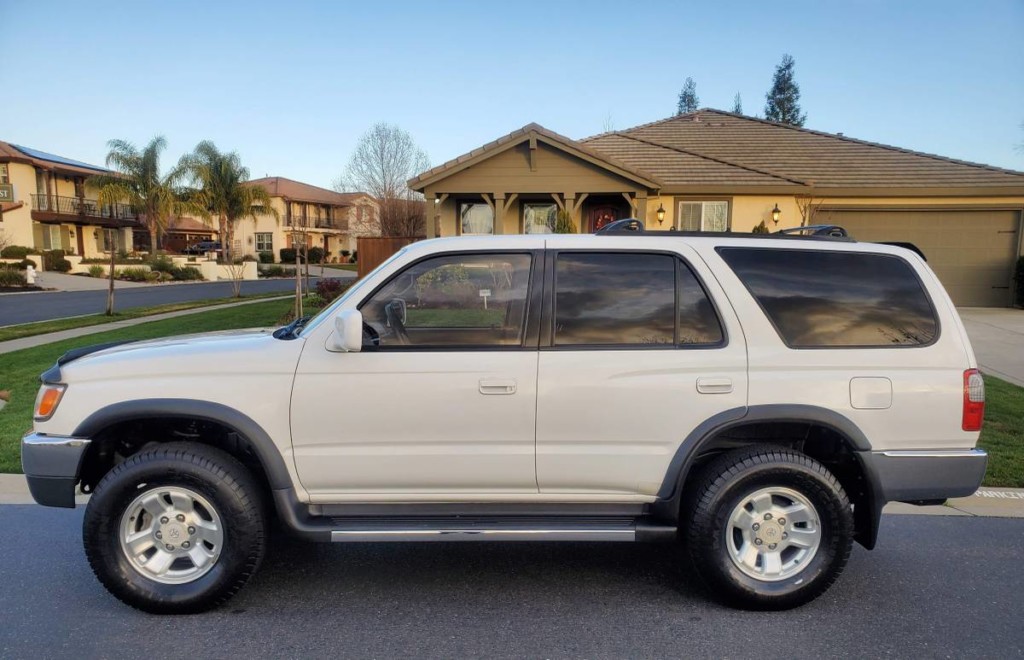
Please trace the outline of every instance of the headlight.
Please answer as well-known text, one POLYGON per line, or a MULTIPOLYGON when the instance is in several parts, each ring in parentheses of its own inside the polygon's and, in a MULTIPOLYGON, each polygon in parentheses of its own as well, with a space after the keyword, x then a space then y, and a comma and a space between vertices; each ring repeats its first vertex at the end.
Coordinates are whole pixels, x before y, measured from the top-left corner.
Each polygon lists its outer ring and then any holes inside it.
POLYGON ((35 403, 34 419, 37 421, 44 421, 50 418, 55 411, 66 389, 66 385, 44 384, 39 391, 35 403))

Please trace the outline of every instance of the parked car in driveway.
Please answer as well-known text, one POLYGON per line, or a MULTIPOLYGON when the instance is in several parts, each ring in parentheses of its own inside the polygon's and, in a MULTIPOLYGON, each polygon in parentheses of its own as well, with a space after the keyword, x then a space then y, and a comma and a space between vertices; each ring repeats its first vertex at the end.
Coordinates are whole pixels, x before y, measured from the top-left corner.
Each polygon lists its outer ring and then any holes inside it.
POLYGON ((899 247, 857 242, 847 237, 625 232, 617 222, 595 235, 529 235, 438 239, 408 245, 316 316, 279 328, 109 345, 71 351, 42 376, 33 431, 23 439, 22 461, 34 498, 43 505, 73 507, 76 487, 92 495, 84 515, 84 549, 97 578, 122 601, 151 612, 195 612, 222 604, 247 582, 262 559, 272 515, 299 537, 317 541, 667 541, 694 564, 713 597, 743 608, 782 609, 806 603, 829 589, 845 567, 853 542, 875 547, 882 507, 888 501, 931 503, 972 493, 982 481, 988 456, 976 447, 984 410, 984 385, 962 323, 937 278, 920 255, 899 247))
POLYGON ((183 250, 183 254, 196 255, 205 254, 211 252, 218 252, 222 250, 221 242, 216 241, 201 241, 188 247, 183 250))

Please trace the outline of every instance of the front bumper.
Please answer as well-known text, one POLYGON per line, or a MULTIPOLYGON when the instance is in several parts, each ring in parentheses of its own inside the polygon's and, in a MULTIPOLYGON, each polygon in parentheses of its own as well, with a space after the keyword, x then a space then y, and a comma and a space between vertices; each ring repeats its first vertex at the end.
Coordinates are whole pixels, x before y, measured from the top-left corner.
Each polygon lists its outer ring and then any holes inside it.
POLYGON ((945 451, 921 451, 917 450, 864 452, 862 455, 867 469, 872 475, 875 483, 880 490, 884 501, 922 502, 972 495, 982 483, 988 460, 986 451, 979 449, 945 451))
POLYGON ((50 436, 32 432, 22 438, 22 468, 27 480, 30 492, 37 503, 46 506, 75 508, 75 488, 78 482, 81 463, 86 450, 91 440, 84 438, 61 436, 50 436))

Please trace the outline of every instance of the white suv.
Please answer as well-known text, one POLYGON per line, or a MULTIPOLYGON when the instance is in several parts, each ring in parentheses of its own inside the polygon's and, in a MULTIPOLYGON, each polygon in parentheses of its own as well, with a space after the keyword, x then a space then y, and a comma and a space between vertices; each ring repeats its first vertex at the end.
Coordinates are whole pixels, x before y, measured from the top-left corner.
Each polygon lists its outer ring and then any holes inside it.
POLYGON ((778 609, 800 605, 823 593, 842 571, 854 541, 874 547, 882 506, 888 501, 932 502, 972 493, 981 482, 988 457, 976 445, 983 415, 984 386, 963 326, 947 294, 924 260, 911 250, 832 237, 707 235, 607 231, 597 235, 467 237, 419 242, 402 250, 316 317, 281 329, 220 333, 74 350, 43 375, 33 430, 23 441, 23 465, 35 499, 43 505, 73 507, 76 486, 91 494, 84 521, 84 549, 99 580, 124 602, 151 612, 193 612, 219 605, 241 588, 261 562, 271 514, 304 539, 326 541, 680 541, 713 595, 739 607, 778 609))

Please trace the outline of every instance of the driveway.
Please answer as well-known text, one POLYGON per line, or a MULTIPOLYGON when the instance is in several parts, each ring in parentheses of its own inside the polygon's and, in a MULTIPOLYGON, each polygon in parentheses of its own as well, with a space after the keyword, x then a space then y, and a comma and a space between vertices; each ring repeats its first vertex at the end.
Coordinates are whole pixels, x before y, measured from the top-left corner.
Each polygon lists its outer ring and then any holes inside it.
POLYGON ((960 308, 959 310, 981 369, 985 373, 995 376, 1024 388, 1024 310, 1003 308, 960 308))

